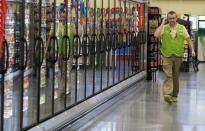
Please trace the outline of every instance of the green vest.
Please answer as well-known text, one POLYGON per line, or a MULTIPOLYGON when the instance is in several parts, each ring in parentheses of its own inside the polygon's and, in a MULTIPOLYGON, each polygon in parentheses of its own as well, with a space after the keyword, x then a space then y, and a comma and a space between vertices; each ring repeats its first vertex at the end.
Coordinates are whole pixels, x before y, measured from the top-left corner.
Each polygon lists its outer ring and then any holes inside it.
MULTIPOLYGON (((59 50, 60 55, 61 54, 65 53, 65 51, 66 47, 63 47, 63 37, 66 33, 66 25, 65 25, 61 23, 59 23, 58 26, 58 34, 59 40, 58 38, 59 50)), ((73 47, 73 42, 74 32, 75 26, 71 23, 72 24, 68 25, 68 30, 67 28, 68 32, 68 35, 70 39, 70 46, 71 50, 70 48, 70 53, 72 53, 73 47)), ((66 45, 65 43, 64 46, 66 45)))
POLYGON ((169 57, 173 55, 177 56, 178 57, 183 57, 184 49, 184 43, 185 39, 184 34, 184 26, 179 24, 176 25, 176 37, 174 38, 173 39, 170 33, 171 30, 169 25, 167 24, 165 25, 164 26, 164 31, 162 35, 162 44, 160 50, 163 56, 165 57, 169 57))

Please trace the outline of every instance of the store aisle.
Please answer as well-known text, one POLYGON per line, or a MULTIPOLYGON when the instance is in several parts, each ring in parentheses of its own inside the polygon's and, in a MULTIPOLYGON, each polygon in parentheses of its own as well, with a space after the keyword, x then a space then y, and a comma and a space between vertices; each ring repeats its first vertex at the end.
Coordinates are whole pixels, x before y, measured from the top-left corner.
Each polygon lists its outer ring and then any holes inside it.
POLYGON ((205 64, 199 65, 200 71, 197 73, 191 70, 189 73, 182 73, 180 79, 180 92, 179 96, 178 103, 170 105, 164 102, 161 90, 162 89, 163 73, 159 73, 157 78, 157 82, 154 83, 145 81, 142 88, 137 89, 130 94, 119 101, 105 111, 101 113, 93 119, 81 125, 75 126, 65 129, 65 131, 69 130, 70 131, 74 130, 83 131, 204 131, 205 129, 205 89, 204 87, 205 83, 204 79, 205 75, 205 64))

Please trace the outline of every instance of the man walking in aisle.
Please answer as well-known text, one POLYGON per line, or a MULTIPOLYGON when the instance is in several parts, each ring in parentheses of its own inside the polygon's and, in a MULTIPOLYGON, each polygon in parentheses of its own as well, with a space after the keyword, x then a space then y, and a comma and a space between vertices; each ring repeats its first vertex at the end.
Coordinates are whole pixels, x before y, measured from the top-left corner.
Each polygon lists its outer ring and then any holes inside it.
POLYGON ((180 66, 182 62, 184 51, 184 44, 186 40, 192 52, 192 56, 195 56, 195 51, 194 51, 192 42, 188 33, 185 27, 176 22, 177 20, 177 16, 175 12, 174 11, 170 11, 167 15, 167 19, 163 19, 162 23, 161 24, 157 29, 154 35, 156 37, 161 39, 162 44, 160 50, 162 55, 163 65, 163 69, 166 75, 166 78, 163 84, 163 90, 164 100, 168 103, 170 104, 174 102, 177 102, 177 98, 179 91, 179 74, 180 66), (168 24, 165 23, 168 22, 168 24))

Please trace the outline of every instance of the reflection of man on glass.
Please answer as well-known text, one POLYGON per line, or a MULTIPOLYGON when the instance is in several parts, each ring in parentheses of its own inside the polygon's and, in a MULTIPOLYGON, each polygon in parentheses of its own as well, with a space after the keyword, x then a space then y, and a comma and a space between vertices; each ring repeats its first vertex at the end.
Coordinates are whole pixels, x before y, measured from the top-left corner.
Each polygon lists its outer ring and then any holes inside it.
POLYGON ((57 31, 58 38, 59 50, 59 56, 58 61, 60 73, 60 76, 58 80, 59 80, 59 93, 60 97, 64 96, 65 94, 65 83, 66 79, 65 74, 66 76, 65 70, 66 72, 66 63, 63 59, 63 56, 66 56, 65 51, 66 53, 65 49, 67 49, 63 46, 66 45, 66 44, 63 45, 63 38, 66 33, 66 15, 64 10, 62 11, 60 11, 59 21, 57 31))
MULTIPOLYGON (((59 58, 58 62, 60 71, 60 79, 59 88, 60 86, 59 92, 59 96, 62 97, 64 96, 66 92, 69 94, 71 93, 71 78, 72 60, 72 50, 73 44, 72 40, 74 35, 73 27, 74 28, 73 24, 72 24, 73 22, 71 21, 69 26, 67 26, 68 27, 66 31, 66 27, 66 12, 63 10, 60 11, 60 16, 58 26, 57 33, 58 37, 59 49, 59 58), (67 45, 67 49, 69 48, 70 48, 70 52, 67 50, 67 53, 70 53, 71 56, 70 57, 68 61, 66 63, 63 59, 63 56, 66 56, 66 45, 67 45), (69 35, 70 40, 70 44, 69 42, 67 43, 71 45, 69 47, 66 43, 63 43, 63 37, 67 34, 68 37, 69 35), (67 84, 67 90, 65 93, 65 84, 67 84), (66 65, 67 67, 67 81, 66 78, 66 65)), ((64 42, 66 42, 65 40, 64 42)))
MULTIPOLYGON (((59 49, 59 58, 58 62, 60 71, 60 77, 59 82, 60 80, 59 87, 60 87, 59 90, 59 96, 62 97, 64 96, 66 92, 65 93, 65 88, 66 84, 65 86, 66 83, 68 87, 68 93, 72 92, 70 90, 70 83, 69 78, 67 81, 66 78, 66 65, 68 70, 69 70, 69 67, 67 65, 67 63, 63 60, 63 56, 66 56, 66 49, 65 51, 66 47, 64 47, 68 44, 64 43, 63 42, 63 38, 66 34, 66 14, 64 10, 61 10, 60 13, 59 21, 58 26, 57 33, 58 37, 59 49)), ((69 61, 70 62, 69 60, 68 64, 69 66, 69 61)), ((67 53, 69 53, 68 50, 67 53)), ((68 49, 68 46, 67 47, 68 49)))

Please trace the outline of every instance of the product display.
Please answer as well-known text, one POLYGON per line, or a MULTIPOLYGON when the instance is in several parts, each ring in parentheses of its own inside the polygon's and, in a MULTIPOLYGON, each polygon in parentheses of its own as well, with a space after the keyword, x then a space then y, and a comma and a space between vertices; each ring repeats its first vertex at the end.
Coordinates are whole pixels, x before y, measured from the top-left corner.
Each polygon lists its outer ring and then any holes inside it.
POLYGON ((147 54, 147 67, 148 75, 147 80, 156 79, 152 77, 155 77, 157 71, 160 64, 160 54, 159 50, 160 46, 160 41, 159 39, 154 37, 154 33, 159 26, 161 22, 161 13, 160 8, 156 7, 149 7, 148 12, 148 37, 147 54))
MULTIPOLYGON (((180 69, 182 72, 189 72, 190 65, 191 53, 187 42, 185 40, 184 53, 183 62, 180 69)), ((185 16, 187 17, 183 17, 185 18, 183 19, 178 18, 177 21, 178 23, 184 25, 188 32, 190 36, 191 37, 192 37, 191 34, 191 24, 189 20, 189 15, 185 16)))

